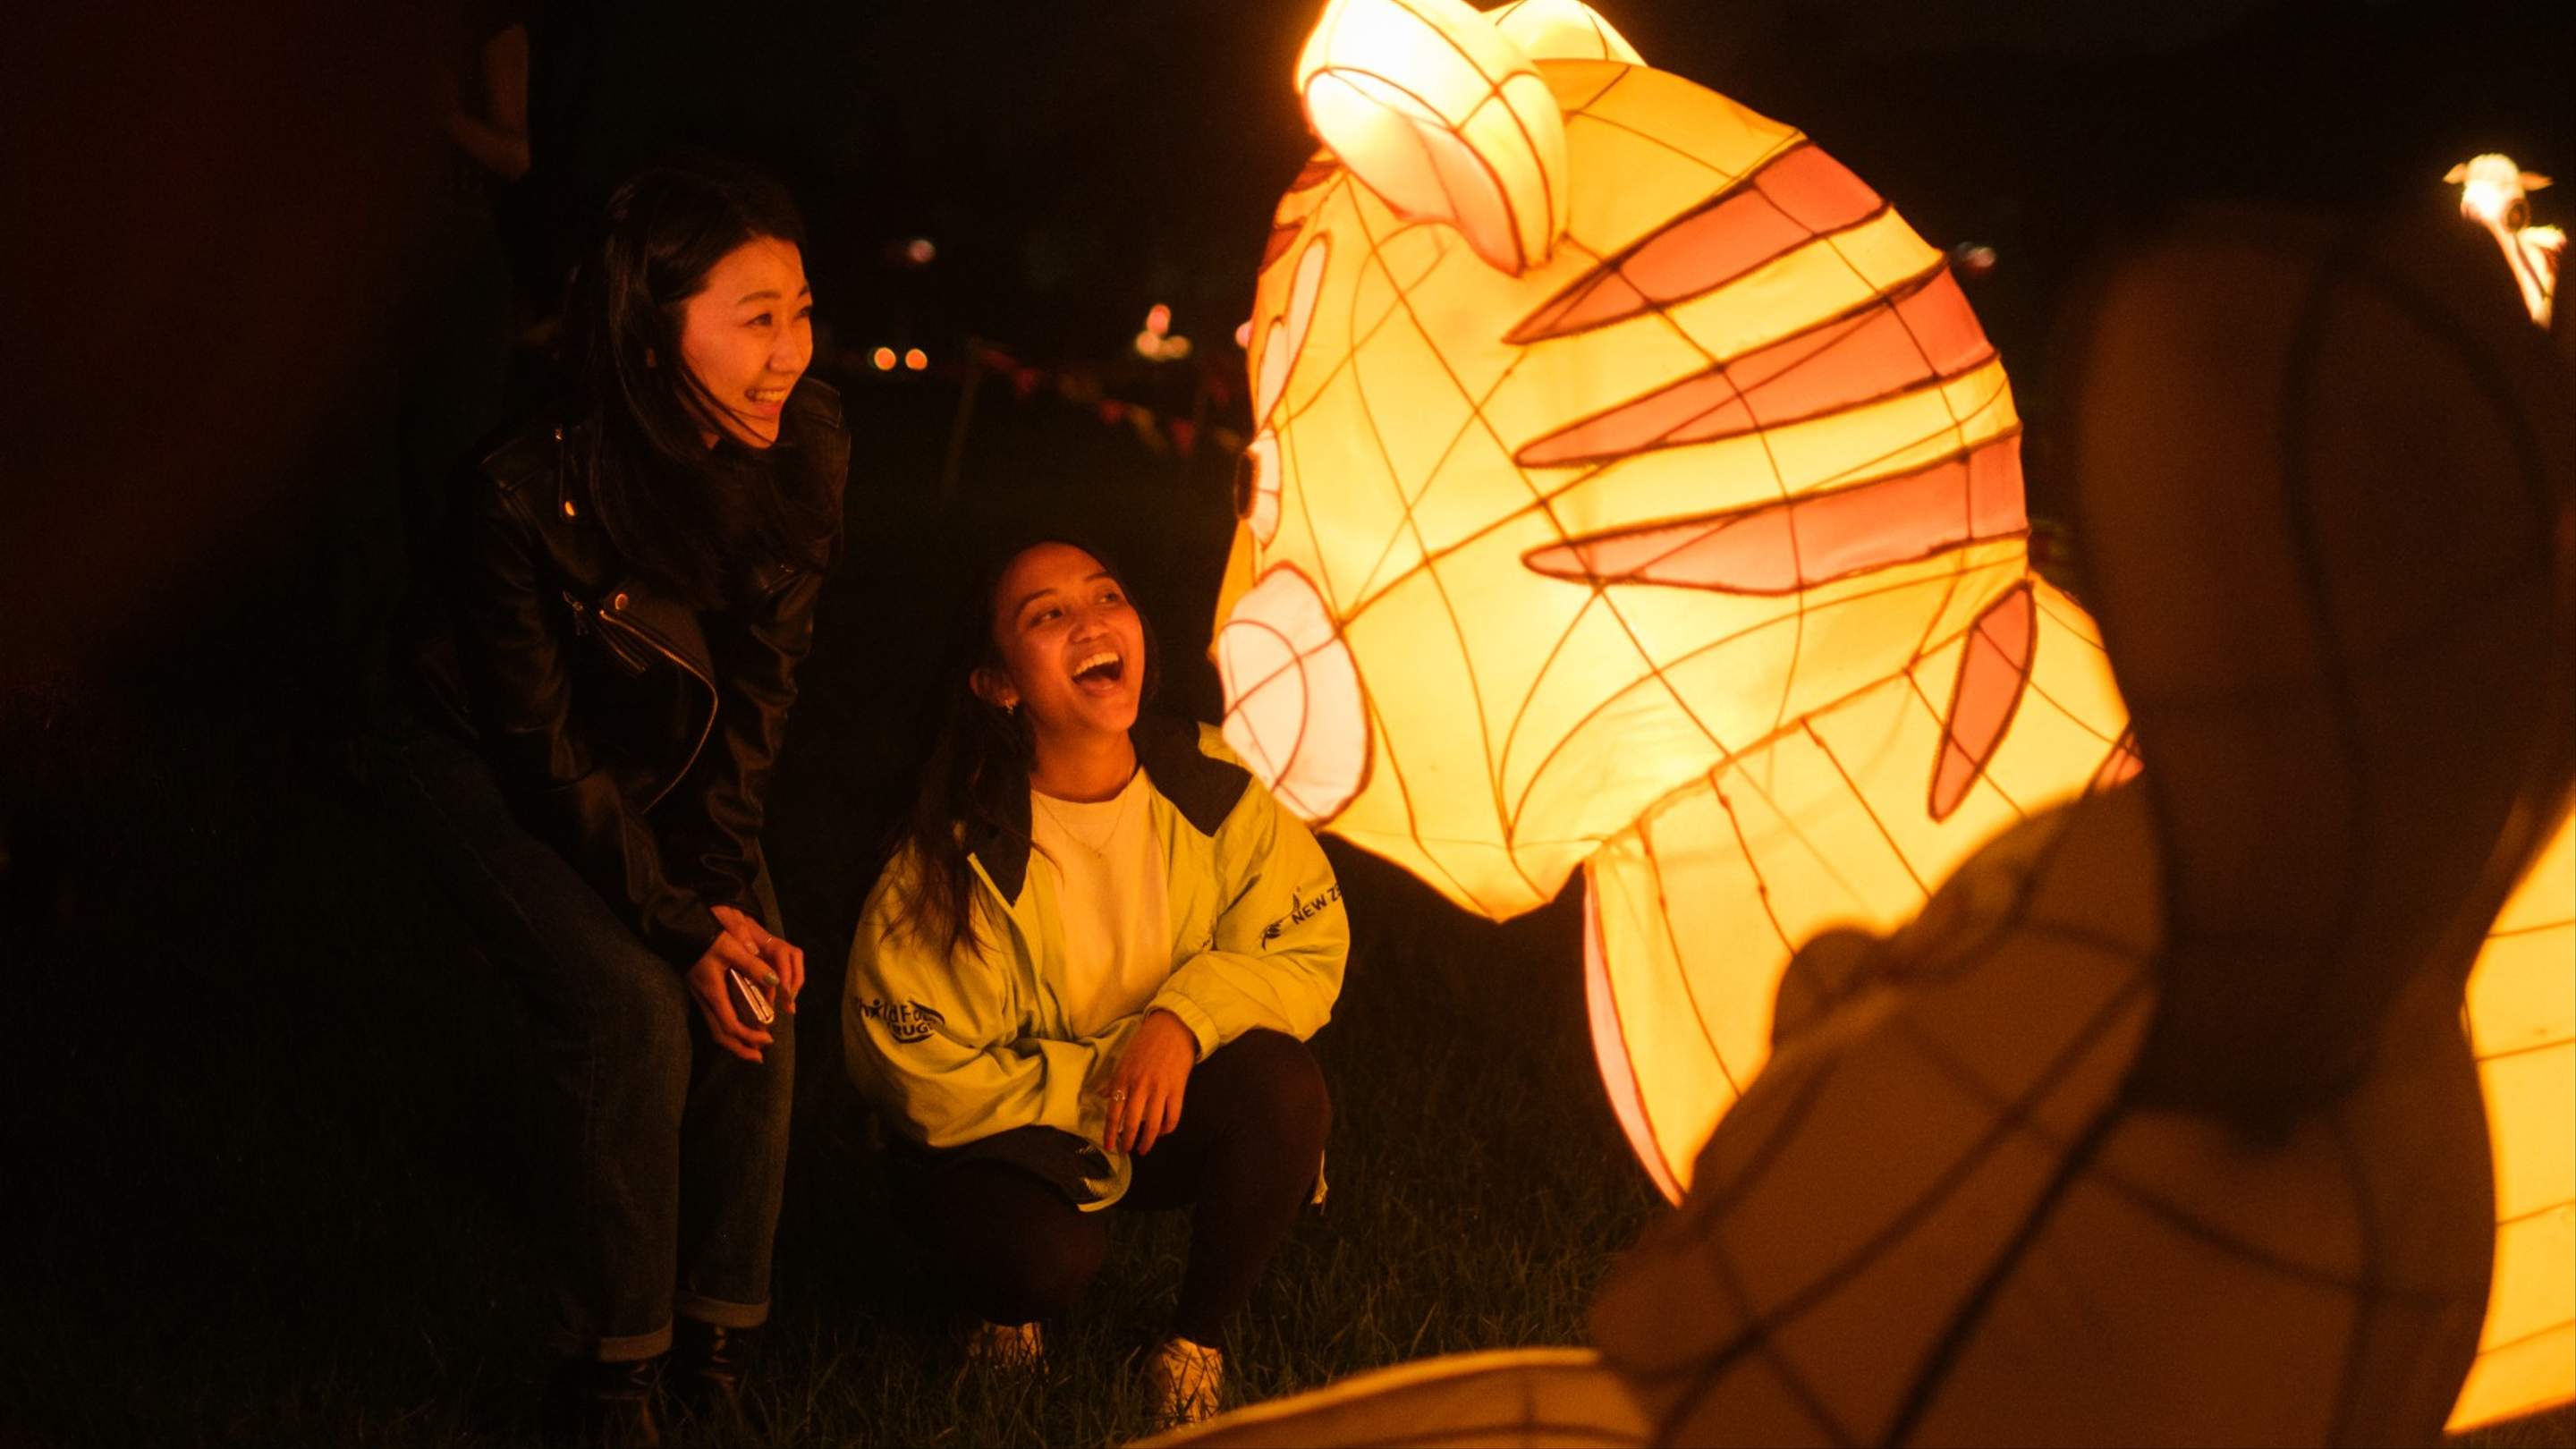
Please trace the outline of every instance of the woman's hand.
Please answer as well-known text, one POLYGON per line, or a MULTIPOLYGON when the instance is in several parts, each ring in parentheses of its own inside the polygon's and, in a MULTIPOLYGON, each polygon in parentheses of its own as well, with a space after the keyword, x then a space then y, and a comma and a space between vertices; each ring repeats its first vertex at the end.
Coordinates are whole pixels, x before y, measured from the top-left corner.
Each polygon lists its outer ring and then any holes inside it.
POLYGON ((1196 1060, 1198 1043, 1188 1027, 1169 1011, 1151 1011, 1119 1055, 1106 1079, 1095 1089, 1110 1103, 1107 1146, 1146 1154, 1160 1137, 1177 1129, 1181 1116, 1187 1079, 1196 1060))
POLYGON ((719 1047, 756 1065, 763 1060, 760 1049, 775 1040, 768 1032, 741 1023, 734 1009, 725 980, 728 970, 739 971, 749 980, 766 984, 777 979, 760 955, 730 930, 720 931, 702 956, 686 970, 685 981, 719 1047))
MULTIPOLYGON (((795 1000, 805 980, 805 956, 801 949, 771 933, 758 920, 731 906, 717 905, 710 909, 725 932, 749 947, 774 974, 783 1003, 791 1015, 796 1009, 795 1000)), ((762 979, 755 971, 754 979, 762 979)))

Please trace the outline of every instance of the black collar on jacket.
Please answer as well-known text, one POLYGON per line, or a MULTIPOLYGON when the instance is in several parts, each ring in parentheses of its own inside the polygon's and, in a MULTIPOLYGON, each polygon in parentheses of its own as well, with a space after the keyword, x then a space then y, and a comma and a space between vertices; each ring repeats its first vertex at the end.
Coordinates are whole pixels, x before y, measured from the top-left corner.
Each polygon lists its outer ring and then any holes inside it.
MULTIPOLYGON (((542 530, 570 525, 596 528, 595 492, 590 475, 588 425, 568 419, 541 420, 522 424, 483 460, 482 466, 505 491, 544 487, 551 490, 551 504, 532 507, 531 512, 542 530)), ((808 475, 802 485, 824 504, 830 562, 836 561, 844 542, 841 513, 851 451, 840 393, 829 384, 809 375, 798 382, 783 411, 781 430, 769 453, 774 465, 808 475)))
MULTIPOLYGON (((1187 719, 1143 714, 1129 732, 1139 762, 1153 788, 1171 802, 1193 829, 1213 837, 1252 782, 1248 770, 1205 754, 1199 749, 1198 726, 1187 719)), ((1032 825, 1029 786, 1025 771, 1004 770, 992 780, 978 820, 970 825, 966 846, 1008 902, 1016 904, 1026 879, 1032 825)))

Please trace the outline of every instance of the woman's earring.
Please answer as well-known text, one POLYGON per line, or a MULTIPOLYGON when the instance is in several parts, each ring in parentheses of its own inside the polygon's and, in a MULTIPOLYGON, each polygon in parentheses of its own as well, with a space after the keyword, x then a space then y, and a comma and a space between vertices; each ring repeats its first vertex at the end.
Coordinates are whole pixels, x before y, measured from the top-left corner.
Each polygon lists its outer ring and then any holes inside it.
POLYGON ((1012 700, 1002 706, 1006 717, 1015 717, 1018 706, 1018 700, 1012 700))

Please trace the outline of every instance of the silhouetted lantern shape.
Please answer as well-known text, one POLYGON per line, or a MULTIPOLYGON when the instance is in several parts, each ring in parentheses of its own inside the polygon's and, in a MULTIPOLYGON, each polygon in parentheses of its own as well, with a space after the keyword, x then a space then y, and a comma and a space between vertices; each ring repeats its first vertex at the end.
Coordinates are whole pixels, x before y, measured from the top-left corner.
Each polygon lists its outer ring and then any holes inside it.
MULTIPOLYGON (((1403 866, 1464 908, 1503 919, 1547 901, 1582 867, 1590 1021, 1607 1092, 1642 1163, 1678 1201, 1710 1132, 1767 1061, 1782 970, 1799 946, 1831 927, 1886 931, 1911 919, 1969 853, 2007 827, 2141 769, 2097 631, 2080 608, 2029 569, 2015 409, 2006 375, 1944 261, 1874 191, 1797 132, 1643 62, 1614 29, 1574 0, 1527 0, 1481 16, 1453 0, 1334 0, 1300 58, 1298 80, 1323 149, 1290 184, 1265 247, 1248 335, 1254 418, 1213 652, 1227 689, 1227 737, 1299 815, 1403 866)), ((2569 1226, 2563 1154, 2533 1145, 2498 1155, 2530 1166, 2503 1244, 2550 1281, 2569 1226)), ((2502 1365, 2564 1360, 2563 1342, 2496 1328, 2484 1418, 2546 1400, 2545 1376, 2502 1365)), ((2500 1058, 2488 1068, 2499 1141, 2565 1139, 2566 1112, 2500 1058)), ((2471 997, 2504 1037, 2566 1032, 2519 993, 2471 997)), ((2563 1335, 2567 1315, 2544 1286, 2512 1322, 2563 1335)))

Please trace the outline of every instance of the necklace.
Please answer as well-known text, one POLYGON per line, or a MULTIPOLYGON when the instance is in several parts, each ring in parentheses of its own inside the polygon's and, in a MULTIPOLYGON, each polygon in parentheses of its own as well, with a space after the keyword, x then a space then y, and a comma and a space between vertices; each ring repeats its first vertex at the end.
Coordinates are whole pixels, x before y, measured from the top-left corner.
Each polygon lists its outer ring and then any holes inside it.
POLYGON ((1032 789, 1032 797, 1065 836, 1096 857, 1105 857, 1131 813, 1130 802, 1135 793, 1132 780, 1113 800, 1114 809, 1103 813, 1109 816, 1109 827, 1095 840, 1088 836, 1043 792, 1032 789))

